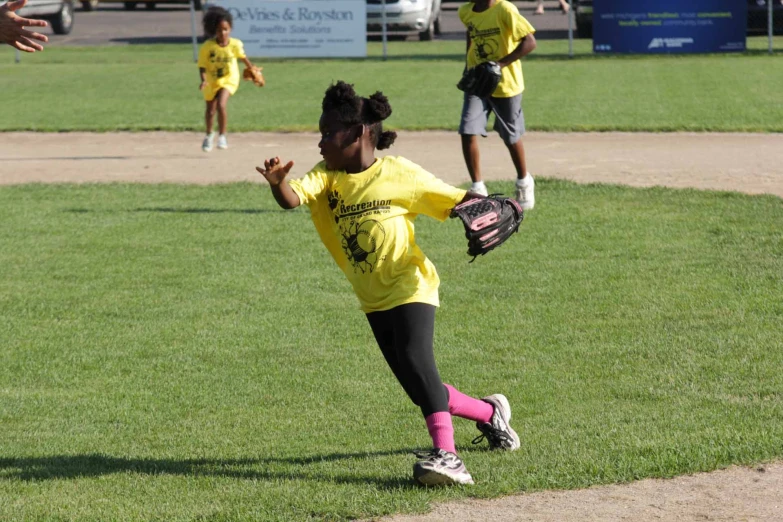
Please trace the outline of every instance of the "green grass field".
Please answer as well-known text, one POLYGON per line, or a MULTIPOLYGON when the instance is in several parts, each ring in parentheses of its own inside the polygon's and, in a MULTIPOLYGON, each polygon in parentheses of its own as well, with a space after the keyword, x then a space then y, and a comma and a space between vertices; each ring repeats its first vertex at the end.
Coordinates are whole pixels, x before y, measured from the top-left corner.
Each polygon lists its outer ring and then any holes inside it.
MULTIPOLYGON (((553 488, 563 489, 673 475, 783 458, 783 355, 780 332, 783 316, 783 209, 780 198, 712 192, 576 184, 540 178, 539 205, 508 244, 469 265, 460 224, 418 219, 418 241, 437 266, 443 282, 435 348, 444 380, 473 395, 502 392, 510 396, 523 449, 513 454, 494 454, 469 444, 478 431, 467 421, 455 420, 458 448, 478 484, 474 487, 427 491, 411 485, 412 450, 429 446, 425 424, 387 370, 349 287, 317 239, 306 210, 279 211, 265 186, 246 184, 212 186, 140 185, 25 185, 0 188, 0 472, 0 520, 332 520, 426 510, 431 502, 553 488)), ((510 193, 511 184, 495 183, 489 189, 510 193)))
MULTIPOLYGON (((280 211, 263 185, 25 185, 0 188, 0 520, 337 520, 427 510, 432 502, 664 477, 783 458, 783 353, 779 326, 783 321, 783 210, 779 197, 573 183, 542 178, 537 180, 539 205, 508 245, 469 265, 460 224, 418 220, 418 239, 443 279, 435 347, 443 379, 472 395, 501 392, 510 396, 523 449, 513 454, 495 454, 469 444, 477 432, 470 422, 455 420, 458 449, 477 482, 476 487, 426 491, 411 484, 412 451, 429 446, 425 424, 388 371, 349 287, 320 244, 306 210, 280 211)), ((783 132, 780 55, 765 55, 766 40, 752 39, 744 55, 657 57, 593 57, 579 41, 576 59, 566 59, 566 42, 543 41, 524 66, 528 87, 524 100, 528 128, 536 130, 690 130, 783 132)), ((201 130, 203 105, 189 45, 98 48, 50 48, 15 65, 9 49, 0 51, 0 85, 6 102, 0 115, 0 130, 201 130)), ((369 60, 260 60, 270 84, 259 90, 245 83, 231 102, 230 130, 315 130, 323 91, 333 79, 351 80, 363 94, 382 88, 396 109, 389 125, 407 129, 455 129, 461 102, 455 84, 462 68, 463 42, 391 43, 389 60, 380 60, 380 44, 371 44, 369 60)), ((511 184, 495 182, 489 189, 511 193, 511 184)))
MULTIPOLYGON (((588 53, 589 42, 576 41, 577 58, 567 59, 567 41, 540 41, 538 50, 523 62, 527 86, 524 105, 528 129, 548 131, 742 131, 783 132, 783 105, 779 100, 783 78, 780 54, 766 55, 766 39, 751 38, 747 54, 735 55, 596 57, 588 53)), ((189 45, 162 45, 97 48, 48 48, 42 53, 24 56, 21 64, 14 64, 11 49, 0 51, 0 87, 7 102, 0 116, 0 131, 21 130, 51 131, 74 130, 203 130, 203 100, 198 89, 198 75, 189 45)), ((456 129, 462 98, 455 86, 464 65, 464 42, 438 42, 390 42, 388 61, 381 60, 381 43, 369 44, 370 58, 361 60, 255 60, 264 67, 268 85, 261 90, 245 82, 230 102, 229 131, 316 130, 323 90, 338 78, 354 83, 362 94, 382 90, 389 96, 395 111, 388 124, 399 129, 456 129)), ((776 38, 777 49, 783 48, 783 38, 776 38)))

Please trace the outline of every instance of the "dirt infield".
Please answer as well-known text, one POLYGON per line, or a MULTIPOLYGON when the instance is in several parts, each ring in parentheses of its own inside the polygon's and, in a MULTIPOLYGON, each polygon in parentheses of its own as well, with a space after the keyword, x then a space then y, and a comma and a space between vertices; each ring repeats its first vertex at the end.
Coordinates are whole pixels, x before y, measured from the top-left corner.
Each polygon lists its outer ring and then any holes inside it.
MULTIPOLYGON (((0 184, 81 182, 214 183, 241 181, 262 181, 252 167, 275 155, 298 162, 292 177, 298 177, 319 160, 316 134, 253 133, 229 135, 230 150, 201 153, 199 133, 68 133, 64 134, 8 133, 0 141, 0 184)), ((554 177, 583 182, 604 182, 643 186, 687 187, 783 196, 783 134, 723 134, 529 133, 525 138, 529 169, 536 177, 554 177)), ((471 500, 439 505, 429 514, 421 516, 397 516, 383 519, 398 522, 450 521, 457 522, 484 520, 566 522, 637 520, 718 521, 783 521, 783 462, 747 468, 741 467, 667 480, 654 480, 575 491, 542 492, 518 495, 495 500, 471 500)), ((404 132, 390 151, 418 162, 453 185, 467 181, 458 138, 453 132, 404 132)), ((484 173, 486 180, 514 179, 506 149, 495 135, 481 142, 484 173)), ((538 192, 537 205, 546 205, 546 194, 538 192)))
MULTIPOLYGON (((283 134, 253 133, 229 135, 230 150, 205 153, 200 150, 201 135, 196 133, 62 133, 58 134, 18 133, 5 134, 0 145, 0 184, 35 182, 99 182, 112 181, 210 183, 246 180, 260 181, 253 167, 272 155, 297 161, 293 176, 298 177, 320 160, 317 135, 302 133, 283 134)), ((658 185, 740 191, 753 194, 770 193, 783 197, 783 134, 740 134, 530 133, 525 138, 529 169, 536 176, 556 177, 583 182, 604 182, 643 186, 658 185)), ((443 179, 454 184, 468 181, 457 134, 447 132, 404 132, 390 151, 418 162, 443 179)), ((495 135, 481 141, 483 170, 486 180, 512 179, 514 175, 506 149, 495 135)))
POLYGON ((737 467, 719 471, 665 480, 644 480, 629 484, 597 487, 574 491, 551 491, 519 495, 493 500, 472 500, 438 505, 429 514, 416 516, 398 516, 382 519, 386 522, 425 522, 446 521, 450 522, 487 521, 532 522, 602 522, 625 521, 641 522, 658 521, 672 522, 709 521, 783 521, 783 463, 749 468, 737 467))

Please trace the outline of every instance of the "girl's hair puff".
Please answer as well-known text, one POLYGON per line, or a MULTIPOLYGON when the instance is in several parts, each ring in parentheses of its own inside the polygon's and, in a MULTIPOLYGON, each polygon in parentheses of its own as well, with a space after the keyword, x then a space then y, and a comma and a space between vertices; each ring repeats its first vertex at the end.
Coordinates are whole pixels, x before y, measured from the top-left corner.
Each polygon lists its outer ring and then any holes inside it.
POLYGON ((210 6, 204 14, 202 22, 203 24, 204 34, 206 38, 214 38, 217 31, 218 25, 224 21, 228 22, 229 26, 233 26, 233 18, 230 12, 224 8, 219 6, 210 6))
POLYGON ((379 91, 367 98, 361 97, 356 94, 352 84, 339 81, 327 88, 322 104, 323 112, 335 112, 340 123, 346 126, 361 124, 367 125, 370 130, 370 139, 375 148, 381 150, 389 148, 393 143, 397 136, 396 132, 390 131, 383 131, 382 122, 391 115, 392 109, 386 96, 379 91))

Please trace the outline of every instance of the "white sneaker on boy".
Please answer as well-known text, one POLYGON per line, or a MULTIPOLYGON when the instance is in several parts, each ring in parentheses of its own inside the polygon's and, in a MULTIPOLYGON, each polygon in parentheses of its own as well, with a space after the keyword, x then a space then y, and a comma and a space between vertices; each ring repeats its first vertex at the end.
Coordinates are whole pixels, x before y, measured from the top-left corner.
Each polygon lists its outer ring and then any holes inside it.
POLYGON ((535 204, 534 190, 535 184, 532 175, 528 172, 525 177, 516 181, 515 198, 522 208, 525 211, 533 209, 535 204))
POLYGON ((478 181, 480 182, 474 182, 469 189, 470 191, 486 197, 488 195, 488 191, 483 181, 478 181))

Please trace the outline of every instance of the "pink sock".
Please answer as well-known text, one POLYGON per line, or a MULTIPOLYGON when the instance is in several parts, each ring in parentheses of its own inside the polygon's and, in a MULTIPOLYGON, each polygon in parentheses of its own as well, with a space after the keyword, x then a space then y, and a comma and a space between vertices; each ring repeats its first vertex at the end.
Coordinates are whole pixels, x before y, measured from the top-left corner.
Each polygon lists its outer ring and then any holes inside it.
POLYGON ((481 400, 473 398, 462 393, 452 386, 448 384, 443 384, 449 390, 449 397, 448 401, 449 411, 452 415, 483 423, 490 423, 495 408, 490 404, 481 400))
POLYGON ((449 452, 456 453, 454 438, 454 432, 450 413, 446 412, 435 412, 425 418, 428 430, 433 442, 433 447, 441 449, 449 452))

